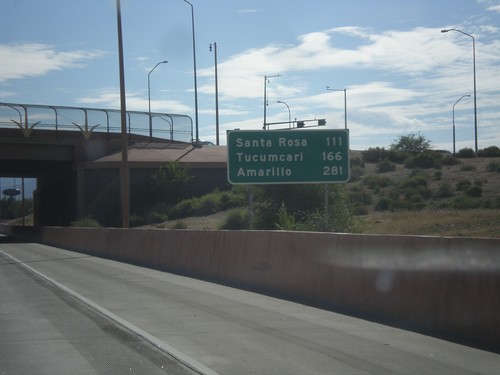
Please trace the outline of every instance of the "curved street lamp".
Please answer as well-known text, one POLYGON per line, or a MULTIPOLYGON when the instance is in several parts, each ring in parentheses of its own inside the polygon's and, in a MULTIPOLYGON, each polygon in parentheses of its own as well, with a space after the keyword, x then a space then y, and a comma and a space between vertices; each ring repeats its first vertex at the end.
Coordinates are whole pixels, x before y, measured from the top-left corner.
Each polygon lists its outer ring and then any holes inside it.
POLYGON ((291 125, 291 112, 289 107, 287 103, 283 101, 277 101, 277 103, 281 103, 285 105, 287 107, 289 116, 289 128, 293 127, 291 125))
POLYGON ((198 111, 198 105, 197 82, 197 77, 196 58, 195 35, 194 9, 193 4, 186 0, 182 0, 190 5, 191 9, 192 27, 192 39, 193 55, 194 77, 195 102, 195 121, 196 139, 194 143, 195 147, 201 147, 201 143, 199 137, 198 111))
POLYGON ((476 79, 475 46, 475 38, 471 35, 458 29, 452 29, 445 29, 441 30, 441 33, 446 33, 450 31, 455 31, 467 36, 471 38, 473 43, 473 74, 474 88, 473 86, 474 94, 474 122, 475 142, 475 152, 477 156, 478 149, 478 145, 477 122, 477 113, 476 90, 476 79))
POLYGON ((278 74, 275 74, 277 75, 271 75, 269 76, 265 75, 264 78, 264 119, 263 128, 265 131, 267 126, 267 122, 266 118, 267 114, 266 112, 268 103, 267 102, 267 87, 268 79, 271 78, 279 77, 282 75, 278 74))
POLYGON ((462 95, 453 105, 453 111, 452 109, 453 116, 452 114, 453 122, 453 155, 457 154, 456 153, 455 144, 455 107, 462 99, 466 97, 470 97, 472 95, 462 95))
POLYGON ((149 122, 149 126, 150 140, 152 140, 152 125, 151 108, 151 104, 150 85, 150 77, 151 73, 155 70, 157 66, 164 63, 168 63, 168 61, 164 60, 165 61, 158 62, 151 70, 148 74, 148 106, 149 122))
POLYGON ((344 114, 345 126, 345 130, 347 130, 347 102, 346 95, 347 90, 346 88, 342 89, 335 89, 331 88, 328 86, 326 86, 326 90, 329 91, 343 91, 344 93, 344 114))

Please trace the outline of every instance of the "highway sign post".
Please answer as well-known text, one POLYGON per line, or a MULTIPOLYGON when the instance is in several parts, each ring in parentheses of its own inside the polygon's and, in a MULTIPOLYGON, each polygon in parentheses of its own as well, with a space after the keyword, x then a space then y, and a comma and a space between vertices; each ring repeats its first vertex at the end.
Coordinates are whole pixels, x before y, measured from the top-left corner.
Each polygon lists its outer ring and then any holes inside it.
POLYGON ((350 165, 349 160, 349 137, 348 130, 323 129, 307 130, 277 130, 273 131, 247 130, 235 130, 227 132, 228 168, 228 179, 231 184, 287 184, 320 183, 343 183, 349 180, 350 165))

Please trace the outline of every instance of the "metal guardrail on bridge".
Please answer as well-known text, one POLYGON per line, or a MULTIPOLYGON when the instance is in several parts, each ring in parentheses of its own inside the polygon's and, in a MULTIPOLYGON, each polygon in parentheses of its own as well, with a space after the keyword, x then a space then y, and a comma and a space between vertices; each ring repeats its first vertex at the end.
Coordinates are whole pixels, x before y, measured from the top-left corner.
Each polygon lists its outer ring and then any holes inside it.
MULTIPOLYGON (((85 139, 90 139, 93 132, 117 133, 121 132, 121 110, 91 108, 62 106, 38 105, 0 102, 0 128, 18 128, 26 138, 30 137, 34 129, 53 130, 57 139, 58 131, 79 131, 85 139)), ((193 123, 191 117, 184 115, 153 112, 127 111, 127 129, 129 134, 148 136, 152 139, 157 138, 179 141, 192 142, 193 138, 193 123)))

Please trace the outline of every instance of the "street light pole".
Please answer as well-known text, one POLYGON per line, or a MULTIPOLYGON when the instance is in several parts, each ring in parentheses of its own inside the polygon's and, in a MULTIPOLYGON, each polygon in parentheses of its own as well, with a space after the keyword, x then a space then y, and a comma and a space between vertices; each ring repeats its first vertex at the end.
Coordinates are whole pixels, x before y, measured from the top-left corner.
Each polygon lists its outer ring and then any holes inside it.
POLYGON ((453 114, 452 119, 453 117, 453 154, 455 157, 456 152, 455 145, 455 107, 462 99, 466 97, 470 97, 470 95, 462 95, 453 105, 453 111, 452 109, 453 114))
POLYGON ((219 145, 219 116, 218 95, 218 73, 217 62, 218 64, 217 57, 217 45, 215 41, 214 43, 209 45, 209 50, 212 51, 212 44, 214 49, 215 67, 215 94, 216 114, 216 145, 219 145))
POLYGON ((278 74, 276 75, 271 75, 269 76, 265 75, 264 78, 264 118, 263 129, 266 130, 267 122, 266 118, 267 112, 266 114, 267 106, 267 83, 269 78, 279 77, 282 75, 278 74))
POLYGON ((120 171, 120 184, 122 216, 122 228, 129 228, 129 217, 130 205, 129 198, 130 194, 129 183, 128 145, 128 137, 126 123, 127 116, 126 113, 126 103, 125 82, 123 48, 121 13, 121 9, 120 0, 116 0, 117 17, 119 64, 120 90, 121 125, 121 155, 122 157, 120 171))
POLYGON ((473 86, 474 94, 474 123, 475 143, 475 152, 477 156, 478 148, 478 142, 477 115, 477 111, 476 88, 476 69, 475 46, 475 39, 473 36, 458 29, 445 29, 441 30, 442 33, 446 33, 450 31, 455 31, 467 36, 471 38, 473 43, 473 82, 474 88, 473 86))
POLYGON ((291 125, 291 112, 289 107, 287 103, 283 101, 277 101, 277 103, 281 103, 285 105, 287 107, 289 116, 289 128, 293 127, 291 125))
POLYGON ((157 66, 164 63, 168 63, 169 62, 165 60, 158 63, 154 66, 148 74, 148 104, 149 122, 149 126, 150 140, 151 143, 152 139, 152 135, 153 137, 152 130, 152 125, 151 108, 151 104, 150 85, 150 77, 151 73, 155 70, 157 66))
POLYGON ((194 76, 195 103, 195 123, 196 137, 195 144, 198 148, 201 145, 199 137, 198 109, 197 81, 196 55, 195 38, 195 30, 194 13, 194 9, 193 4, 186 0, 182 0, 190 5, 191 9, 192 27, 192 38, 193 54, 194 76))
POLYGON ((345 130, 347 130, 347 90, 346 88, 342 89, 333 89, 328 86, 326 86, 326 90, 329 91, 343 91, 344 93, 344 114, 345 130))

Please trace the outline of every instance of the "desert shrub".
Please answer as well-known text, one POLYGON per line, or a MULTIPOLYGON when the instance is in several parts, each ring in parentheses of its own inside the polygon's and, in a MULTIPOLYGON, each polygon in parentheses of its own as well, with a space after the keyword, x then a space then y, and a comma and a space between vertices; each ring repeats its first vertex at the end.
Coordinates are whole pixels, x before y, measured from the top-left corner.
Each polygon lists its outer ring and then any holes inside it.
POLYGON ((387 155, 387 159, 392 162, 399 164, 403 164, 408 157, 409 156, 407 153, 399 151, 393 150, 389 150, 387 155))
POLYGON ((240 207, 245 205, 247 201, 246 190, 242 189, 242 187, 235 187, 229 191, 224 191, 220 193, 220 209, 225 210, 231 208, 240 207))
POLYGON ((196 199, 192 198, 190 199, 184 200, 175 205, 170 211, 169 213, 169 217, 173 219, 181 218, 186 217, 193 215, 194 210, 195 206, 195 200, 196 199))
POLYGON ((420 168, 426 169, 438 167, 440 166, 441 155, 437 153, 433 152, 425 152, 414 155, 413 157, 407 159, 405 163, 405 167, 410 169, 415 167, 420 168))
POLYGON ((478 156, 481 157, 499 157, 500 155, 500 148, 499 148, 496 146, 491 146, 481 150, 478 150, 478 156))
POLYGON ((146 221, 148 224, 155 223, 160 223, 168 220, 168 215, 158 212, 154 211, 147 214, 146 221))
POLYGON ((458 156, 460 158, 473 158, 475 157, 475 153, 473 149, 469 148, 465 148, 460 150, 459 149, 458 156))
POLYGON ((479 186, 475 185, 473 186, 472 186, 466 190, 466 194, 471 197, 480 197, 482 194, 482 188, 479 186))
POLYGON ((442 178, 443 172, 440 170, 436 170, 433 175, 434 179, 437 180, 441 180, 442 178))
POLYGON ((348 194, 349 201, 353 204, 360 204, 367 205, 372 204, 373 201, 372 196, 369 192, 365 191, 363 188, 359 187, 354 189, 350 192, 348 194))
POLYGON ((446 156, 441 159, 441 165, 447 165, 449 166, 459 164, 460 162, 456 157, 452 156, 446 156))
POLYGON ((436 193, 436 196, 440 198, 447 198, 453 196, 453 189, 449 182, 443 181, 439 186, 436 193))
POLYGON ((371 189, 379 188, 383 188, 391 185, 392 184, 392 180, 388 177, 384 176, 368 176, 362 180, 362 183, 371 189))
POLYGON ((380 211, 388 211, 391 205, 391 201, 389 198, 385 197, 381 197, 378 201, 375 206, 375 210, 380 211))
POLYGON ((473 165, 468 164, 466 165, 462 165, 462 168, 461 166, 460 171, 475 171, 476 169, 477 168, 473 165))
POLYGON ((379 173, 383 173, 395 171, 396 167, 395 163, 392 162, 387 159, 384 159, 377 164, 377 169, 379 173))
POLYGON ((472 185, 472 183, 468 180, 460 180, 456 185, 456 190, 459 191, 465 191, 471 187, 472 185))
POLYGON ((357 181, 363 176, 364 172, 364 168, 363 168, 359 166, 352 166, 351 164, 350 175, 350 182, 354 182, 357 181))
POLYGON ((383 148, 375 147, 377 148, 370 148, 364 151, 363 154, 363 160, 368 163, 377 163, 382 160, 386 159, 388 154, 388 151, 383 148))
POLYGON ((488 172, 499 172, 500 174, 500 163, 495 161, 493 161, 487 164, 486 169, 488 172))
POLYGON ((135 214, 131 214, 129 217, 129 226, 132 227, 136 227, 141 226, 146 224, 146 220, 142 216, 135 214))
POLYGON ((249 222, 248 211, 240 208, 236 208, 229 211, 226 217, 224 222, 220 225, 219 229, 226 230, 240 230, 249 228, 249 222))
POLYGON ((351 167, 356 166, 358 166, 362 168, 365 168, 365 163, 361 158, 357 157, 356 158, 352 158, 350 161, 350 165, 351 167))
POLYGON ((426 177, 422 176, 418 176, 409 178, 408 180, 404 181, 401 185, 401 189, 404 190, 408 188, 426 187, 428 186, 428 182, 426 177))
POLYGON ((472 197, 465 195, 461 195, 452 199, 451 206, 451 208, 456 209, 473 209, 480 208, 481 204, 479 200, 475 199, 472 197))
POLYGON ((71 227, 101 227, 101 226, 98 221, 90 217, 85 217, 71 222, 71 227))
POLYGON ((210 215, 215 213, 219 211, 220 207, 220 194, 216 193, 211 193, 206 195, 205 195, 194 200, 193 215, 197 216, 210 215))
POLYGON ((353 209, 353 215, 360 216, 367 215, 368 213, 368 209, 366 207, 362 206, 355 206, 353 209))
POLYGON ((183 229, 183 230, 188 228, 187 224, 183 221, 182 220, 178 220, 169 228, 172 229, 183 229))
POLYGON ((410 178, 419 177, 420 177, 427 180, 428 178, 428 174, 426 170, 419 168, 413 168, 410 173, 409 176, 410 178))

